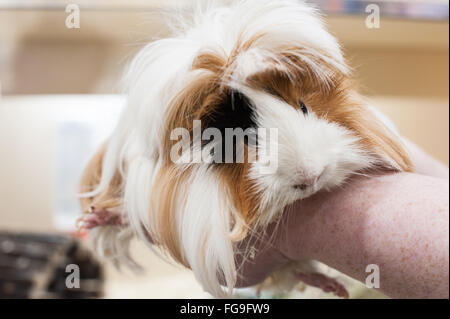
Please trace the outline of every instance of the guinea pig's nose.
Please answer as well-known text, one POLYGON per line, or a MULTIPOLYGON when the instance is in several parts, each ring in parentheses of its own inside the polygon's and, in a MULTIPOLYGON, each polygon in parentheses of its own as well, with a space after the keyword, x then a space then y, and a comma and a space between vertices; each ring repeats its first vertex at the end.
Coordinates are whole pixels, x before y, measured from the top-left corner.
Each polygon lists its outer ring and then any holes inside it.
POLYGON ((294 185, 294 188, 299 189, 303 191, 312 186, 316 183, 315 182, 314 180, 307 179, 309 180, 303 180, 301 183, 294 185))
POLYGON ((298 189, 303 191, 315 185, 322 175, 322 173, 320 173, 320 174, 312 176, 304 177, 300 178, 299 182, 296 184, 294 186, 295 189, 298 189))

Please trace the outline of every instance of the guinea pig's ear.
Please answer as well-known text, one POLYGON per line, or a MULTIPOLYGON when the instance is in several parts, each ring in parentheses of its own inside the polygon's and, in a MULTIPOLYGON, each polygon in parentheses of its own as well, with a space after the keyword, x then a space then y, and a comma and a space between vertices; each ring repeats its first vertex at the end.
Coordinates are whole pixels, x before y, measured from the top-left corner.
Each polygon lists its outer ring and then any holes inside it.
MULTIPOLYGON (((122 205, 122 179, 120 173, 116 171, 116 173, 106 188, 102 190, 97 194, 90 197, 86 197, 82 196, 80 199, 81 208, 84 213, 91 212, 95 209, 102 209, 106 210, 115 208, 122 205)), ((90 160, 83 173, 81 180, 80 190, 82 194, 94 191, 100 183, 102 172, 103 159, 106 148, 106 143, 101 146, 101 147, 90 160)))

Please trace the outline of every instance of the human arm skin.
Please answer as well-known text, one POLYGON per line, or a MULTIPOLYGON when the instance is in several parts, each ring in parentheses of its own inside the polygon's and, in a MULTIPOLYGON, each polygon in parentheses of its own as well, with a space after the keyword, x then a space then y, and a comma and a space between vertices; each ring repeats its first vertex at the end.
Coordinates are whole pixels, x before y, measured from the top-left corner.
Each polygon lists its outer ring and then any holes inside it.
POLYGON ((380 271, 380 290, 390 297, 399 298, 449 298, 449 246, 448 169, 425 153, 412 143, 407 143, 419 174, 398 173, 369 177, 357 177, 350 180, 345 187, 329 192, 319 193, 312 197, 298 202, 287 208, 280 221, 278 227, 270 226, 263 240, 251 244, 260 249, 253 261, 246 261, 239 271, 238 286, 247 286, 259 283, 273 271, 291 261, 303 259, 317 259, 350 276, 363 282, 368 275, 365 271, 367 264, 378 264, 380 271), (270 238, 271 245, 266 245, 270 238), (438 178, 423 175, 434 175, 438 178))

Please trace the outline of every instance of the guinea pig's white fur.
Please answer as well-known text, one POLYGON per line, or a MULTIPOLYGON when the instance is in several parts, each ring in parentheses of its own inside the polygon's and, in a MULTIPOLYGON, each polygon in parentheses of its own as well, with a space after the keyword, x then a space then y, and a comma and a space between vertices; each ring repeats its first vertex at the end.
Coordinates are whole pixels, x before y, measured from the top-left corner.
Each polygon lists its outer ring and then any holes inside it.
MULTIPOLYGON (((129 224, 123 226, 127 234, 131 230, 152 247, 156 246, 180 263, 191 269, 205 290, 216 296, 224 296, 233 292, 237 278, 237 266, 234 259, 236 243, 244 237, 261 231, 281 214, 286 205, 309 196, 322 189, 329 190, 340 185, 351 175, 369 169, 410 170, 411 166, 406 154, 394 135, 372 114, 351 84, 350 73, 337 42, 325 29, 317 11, 301 1, 287 0, 243 0, 224 7, 203 1, 190 16, 175 16, 174 36, 155 41, 144 47, 133 60, 124 81, 127 87, 128 104, 114 133, 84 175, 82 191, 89 191, 82 200, 83 208, 91 206, 117 210, 128 216, 129 224), (247 98, 252 109, 252 120, 258 128, 278 128, 278 170, 269 174, 260 174, 260 162, 218 168, 209 163, 175 164, 168 160, 168 149, 174 144, 167 140, 169 130, 182 126, 196 116, 200 118, 209 114, 205 100, 219 100, 230 91, 238 91, 247 98), (307 108, 307 114, 300 109, 295 98, 303 99, 307 108), (220 283, 229 288, 224 291, 220 283), (279 89, 280 80, 285 84, 279 89)), ((100 227, 94 231, 98 250, 107 249, 111 259, 128 258, 128 245, 121 240, 115 245, 114 233, 120 234, 116 225, 100 227)))

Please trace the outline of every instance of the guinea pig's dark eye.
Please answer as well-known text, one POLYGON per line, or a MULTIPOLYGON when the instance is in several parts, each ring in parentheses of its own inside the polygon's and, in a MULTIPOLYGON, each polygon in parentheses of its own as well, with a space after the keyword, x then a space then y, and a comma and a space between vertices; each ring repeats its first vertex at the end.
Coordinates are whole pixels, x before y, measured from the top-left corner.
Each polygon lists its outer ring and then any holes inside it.
POLYGON ((305 105, 303 101, 300 100, 299 102, 300 104, 300 108, 303 113, 303 114, 307 115, 308 113, 308 109, 306 105, 305 105))

